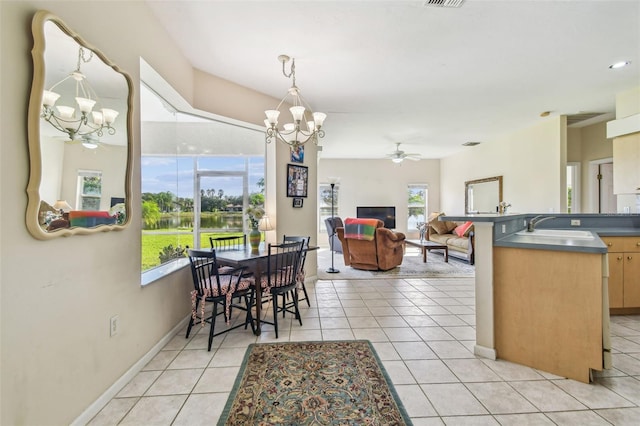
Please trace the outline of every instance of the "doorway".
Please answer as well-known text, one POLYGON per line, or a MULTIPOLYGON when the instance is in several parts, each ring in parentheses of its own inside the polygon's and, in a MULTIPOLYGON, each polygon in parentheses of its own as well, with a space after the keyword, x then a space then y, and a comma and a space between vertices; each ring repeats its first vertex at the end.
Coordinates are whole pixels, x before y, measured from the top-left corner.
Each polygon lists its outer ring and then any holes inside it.
POLYGON ((590 191, 590 206, 593 213, 617 213, 617 197, 613 192, 613 161, 610 157, 606 159, 590 161, 589 185, 590 191))
POLYGON ((208 236, 202 234, 225 233, 244 233, 243 213, 248 205, 248 181, 246 172, 206 171, 198 171, 196 175, 194 193, 194 226, 195 244, 197 248, 208 244, 208 236))

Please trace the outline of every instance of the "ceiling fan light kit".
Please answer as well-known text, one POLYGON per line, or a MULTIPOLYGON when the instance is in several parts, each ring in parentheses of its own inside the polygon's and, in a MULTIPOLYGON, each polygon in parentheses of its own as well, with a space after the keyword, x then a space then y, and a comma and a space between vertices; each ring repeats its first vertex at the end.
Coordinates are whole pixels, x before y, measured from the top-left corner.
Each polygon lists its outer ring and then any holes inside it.
POLYGON ((406 153, 399 149, 400 143, 396 143, 396 150, 390 154, 386 156, 391 159, 392 162, 398 164, 402 163, 406 159, 414 161, 418 161, 421 159, 419 154, 415 153, 406 153))
POLYGON ((266 119, 264 121, 266 128, 265 142, 269 143, 274 140, 278 140, 294 148, 305 144, 310 141, 316 144, 318 143, 318 138, 323 138, 325 133, 322 127, 327 115, 321 112, 313 112, 306 101, 301 97, 300 90, 296 85, 295 76, 295 60, 286 55, 281 55, 277 58, 282 64, 282 71, 284 76, 292 79, 292 85, 288 90, 285 96, 274 110, 265 110, 266 119), (293 122, 285 123, 282 128, 278 128, 278 119, 280 115, 280 107, 290 96, 292 101, 288 102, 293 106, 289 109, 293 122), (291 60, 291 66, 289 72, 286 71, 286 64, 291 60))

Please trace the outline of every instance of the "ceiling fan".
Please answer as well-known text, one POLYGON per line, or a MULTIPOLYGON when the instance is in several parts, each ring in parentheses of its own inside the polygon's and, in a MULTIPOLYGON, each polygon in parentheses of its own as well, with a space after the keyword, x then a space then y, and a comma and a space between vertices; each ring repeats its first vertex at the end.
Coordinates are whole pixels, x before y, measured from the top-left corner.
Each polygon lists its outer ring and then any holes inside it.
POLYGON ((64 139, 65 144, 82 144, 84 148, 91 149, 95 149, 99 147, 105 147, 106 149, 106 144, 102 143, 95 135, 83 135, 75 138, 73 140, 68 137, 54 136, 55 139, 64 139))
POLYGON ((386 155, 386 157, 391 159, 395 163, 402 163, 406 159, 417 161, 421 160, 420 154, 414 153, 406 153, 399 149, 400 143, 396 143, 396 150, 391 153, 386 155))

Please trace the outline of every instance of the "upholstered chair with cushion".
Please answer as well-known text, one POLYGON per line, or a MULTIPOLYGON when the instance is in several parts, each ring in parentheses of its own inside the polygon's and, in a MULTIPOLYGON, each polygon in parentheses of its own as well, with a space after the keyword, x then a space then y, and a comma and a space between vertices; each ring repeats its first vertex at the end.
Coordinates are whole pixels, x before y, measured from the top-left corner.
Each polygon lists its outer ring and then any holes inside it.
POLYGON ((377 219, 364 219, 346 218, 344 227, 337 228, 338 237, 342 244, 345 265, 358 269, 371 270, 389 270, 398 266, 402 263, 405 247, 405 234, 384 228, 384 223, 377 219))
POLYGON ((337 228, 344 226, 341 218, 339 217, 325 219, 325 223, 328 236, 329 240, 329 245, 330 249, 338 253, 342 253, 343 251, 341 242, 338 237, 336 232, 337 228))

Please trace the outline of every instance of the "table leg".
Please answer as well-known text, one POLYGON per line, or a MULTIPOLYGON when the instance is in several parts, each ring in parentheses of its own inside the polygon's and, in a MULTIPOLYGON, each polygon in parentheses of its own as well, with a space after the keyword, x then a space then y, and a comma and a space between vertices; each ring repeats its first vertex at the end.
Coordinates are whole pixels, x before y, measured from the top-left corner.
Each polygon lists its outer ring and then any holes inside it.
POLYGON ((427 247, 423 246, 422 248, 423 262, 424 263, 428 262, 427 261, 427 247))
POLYGON ((444 257, 445 262, 448 263, 448 246, 445 246, 444 257))

